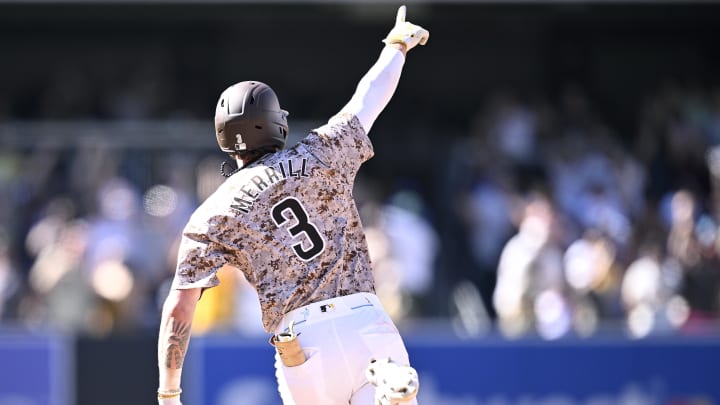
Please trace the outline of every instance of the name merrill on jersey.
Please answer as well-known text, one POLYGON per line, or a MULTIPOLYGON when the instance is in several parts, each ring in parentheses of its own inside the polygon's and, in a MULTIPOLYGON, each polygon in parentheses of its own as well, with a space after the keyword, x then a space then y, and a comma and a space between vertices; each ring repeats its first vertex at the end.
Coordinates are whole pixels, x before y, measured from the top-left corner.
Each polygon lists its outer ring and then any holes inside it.
POLYGON ((266 167, 257 175, 251 177, 249 181, 240 187, 240 195, 233 198, 235 203, 230 207, 243 213, 248 213, 252 206, 255 200, 259 197, 261 193, 277 183, 290 177, 309 177, 307 170, 307 158, 302 158, 298 169, 298 162, 291 159, 277 163, 276 165, 266 167))

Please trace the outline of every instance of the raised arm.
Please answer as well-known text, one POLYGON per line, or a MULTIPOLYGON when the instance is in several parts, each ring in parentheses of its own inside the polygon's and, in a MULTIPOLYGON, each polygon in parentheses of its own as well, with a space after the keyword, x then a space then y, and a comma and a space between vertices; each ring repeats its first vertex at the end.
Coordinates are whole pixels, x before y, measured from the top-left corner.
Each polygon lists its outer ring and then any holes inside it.
POLYGON ((158 404, 163 405, 181 405, 180 398, 181 377, 183 365, 189 342, 192 322, 197 302, 200 297, 201 288, 182 290, 171 290, 164 304, 158 342, 158 361, 159 373, 158 404))
POLYGON ((397 87, 405 60, 406 52, 419 44, 424 45, 429 37, 429 32, 421 27, 405 21, 406 9, 404 5, 398 9, 395 25, 383 41, 386 45, 383 49, 377 61, 361 79, 352 98, 340 113, 349 113, 357 116, 365 131, 369 132, 376 119, 389 102, 397 87))

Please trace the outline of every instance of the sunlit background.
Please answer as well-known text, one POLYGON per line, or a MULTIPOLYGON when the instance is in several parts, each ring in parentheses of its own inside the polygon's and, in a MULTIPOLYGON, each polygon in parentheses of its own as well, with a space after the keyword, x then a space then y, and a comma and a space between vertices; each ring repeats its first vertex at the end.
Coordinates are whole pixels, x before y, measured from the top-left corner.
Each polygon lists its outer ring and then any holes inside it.
MULTIPOLYGON (((377 154, 360 170, 354 194, 366 229, 380 298, 402 331, 421 377, 421 404, 570 405, 720 405, 720 3, 709 1, 492 1, 408 2, 408 19, 431 30, 429 45, 410 51, 398 91, 370 133, 377 154)), ((217 149, 212 122, 217 95, 231 83, 253 79, 271 84, 289 115, 291 145, 347 103, 358 80, 376 59, 400 3, 201 0, 0 1, 0 405, 152 404, 157 386, 156 339, 161 305, 173 276, 179 235, 193 210, 224 180, 218 170, 225 156, 217 149)), ((265 343, 256 296, 236 269, 222 268, 221 286, 206 293, 199 304, 184 383, 186 405, 278 405, 270 346, 265 343)))

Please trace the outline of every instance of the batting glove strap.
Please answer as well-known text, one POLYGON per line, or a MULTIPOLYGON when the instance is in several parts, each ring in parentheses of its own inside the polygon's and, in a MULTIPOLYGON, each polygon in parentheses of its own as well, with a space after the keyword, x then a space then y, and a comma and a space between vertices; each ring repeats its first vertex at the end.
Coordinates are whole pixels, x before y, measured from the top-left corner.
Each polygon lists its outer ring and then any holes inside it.
POLYGON ((405 20, 406 11, 405 6, 401 6, 398 11, 396 19, 396 24, 383 41, 385 44, 400 43, 405 45, 407 51, 419 44, 424 46, 429 38, 429 31, 419 26, 406 21, 405 20))

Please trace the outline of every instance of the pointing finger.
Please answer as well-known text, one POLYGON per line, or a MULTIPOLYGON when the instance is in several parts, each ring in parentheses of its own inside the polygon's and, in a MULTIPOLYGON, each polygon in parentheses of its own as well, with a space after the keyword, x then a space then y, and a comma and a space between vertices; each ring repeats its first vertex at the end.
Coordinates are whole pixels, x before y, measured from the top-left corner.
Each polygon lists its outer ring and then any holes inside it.
POLYGON ((403 5, 399 7, 396 18, 396 24, 399 24, 405 22, 406 14, 406 7, 407 6, 403 5))

